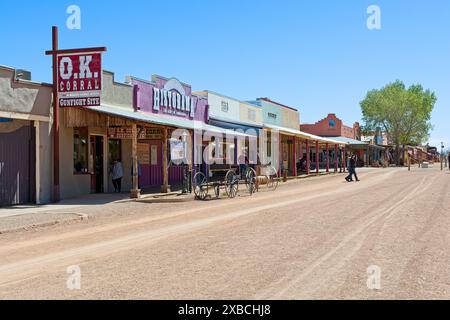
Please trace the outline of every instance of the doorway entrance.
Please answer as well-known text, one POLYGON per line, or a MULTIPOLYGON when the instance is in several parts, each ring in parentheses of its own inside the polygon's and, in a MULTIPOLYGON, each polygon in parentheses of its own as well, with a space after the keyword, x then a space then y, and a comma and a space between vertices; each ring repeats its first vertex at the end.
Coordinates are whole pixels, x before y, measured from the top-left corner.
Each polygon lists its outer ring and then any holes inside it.
POLYGON ((90 160, 92 165, 91 170, 91 193, 104 193, 104 138, 101 136, 90 136, 90 160))
POLYGON ((141 174, 139 177, 139 187, 143 189, 148 188, 160 187, 163 181, 162 168, 162 141, 158 140, 140 140, 138 147, 138 163, 141 169, 141 174))
POLYGON ((0 129, 0 207, 5 206, 27 204, 35 201, 35 133, 34 128, 31 123, 21 127, 14 131, 10 132, 0 129))

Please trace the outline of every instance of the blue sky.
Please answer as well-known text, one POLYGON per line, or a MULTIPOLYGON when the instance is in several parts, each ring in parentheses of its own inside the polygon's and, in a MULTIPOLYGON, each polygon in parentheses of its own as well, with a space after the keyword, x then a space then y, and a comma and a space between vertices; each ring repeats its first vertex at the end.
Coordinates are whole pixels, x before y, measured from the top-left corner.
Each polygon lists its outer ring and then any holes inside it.
POLYGON ((430 141, 434 144, 444 141, 450 147, 450 129, 447 122, 450 118, 450 0, 394 0, 343 0, 339 1, 321 0, 174 0, 170 1, 138 0, 91 1, 77 0, 66 1, 42 0, 38 1, 0 1, 0 37, 2 41, 0 64, 32 70, 34 80, 51 82, 51 59, 43 54, 51 45, 51 25, 60 26, 60 48, 107 46, 109 51, 104 55, 104 68, 115 72, 121 82, 127 74, 148 79, 152 73, 169 77, 174 76, 192 85, 194 90, 208 89, 243 100, 267 97, 300 109, 302 122, 314 122, 333 112, 350 125, 361 118, 359 103, 369 89, 380 87, 399 78, 407 84, 418 83, 435 91, 439 99, 433 114, 434 129, 430 141), (382 30, 367 30, 367 7, 372 4, 381 7, 382 30), (81 30, 66 29, 67 7, 74 4, 81 8, 81 30))

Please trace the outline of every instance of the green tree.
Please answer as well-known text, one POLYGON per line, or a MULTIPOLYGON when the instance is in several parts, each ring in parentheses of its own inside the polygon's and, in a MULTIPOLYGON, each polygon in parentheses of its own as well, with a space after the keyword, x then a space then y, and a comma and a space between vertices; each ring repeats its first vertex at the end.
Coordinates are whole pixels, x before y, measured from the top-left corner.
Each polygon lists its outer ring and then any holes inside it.
POLYGON ((418 145, 426 141, 432 128, 431 121, 431 115, 435 104, 437 100, 435 93, 429 90, 424 90, 421 85, 412 85, 408 89, 402 81, 398 80, 387 85, 380 90, 375 89, 368 92, 364 100, 360 103, 362 111, 365 131, 375 131, 377 127, 381 127, 388 135, 390 139, 395 146, 395 158, 397 165, 400 164, 400 150, 401 146, 410 145, 418 145))

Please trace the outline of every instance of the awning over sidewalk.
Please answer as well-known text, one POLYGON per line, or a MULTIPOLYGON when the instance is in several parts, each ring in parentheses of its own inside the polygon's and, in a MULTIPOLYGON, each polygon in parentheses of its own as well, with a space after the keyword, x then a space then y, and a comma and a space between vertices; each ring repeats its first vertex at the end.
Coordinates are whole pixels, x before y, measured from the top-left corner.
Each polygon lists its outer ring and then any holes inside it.
POLYGON ((159 115, 147 113, 129 111, 123 108, 104 105, 96 107, 90 107, 86 109, 98 112, 118 117, 122 117, 131 120, 150 123, 167 126, 175 128, 194 130, 199 130, 239 137, 252 137, 252 136, 240 132, 206 124, 200 121, 183 119, 184 118, 166 117, 159 115))
POLYGON ((341 145, 345 145, 348 144, 344 141, 335 140, 334 138, 326 138, 310 134, 302 131, 278 126, 270 124, 264 124, 264 127, 272 130, 276 130, 283 134, 300 137, 305 139, 317 141, 321 143, 325 143, 341 145))
POLYGON ((348 146, 358 148, 367 148, 367 147, 375 149, 383 150, 386 148, 385 147, 377 145, 370 144, 366 142, 353 139, 345 137, 332 137, 331 139, 339 141, 345 142, 348 146))

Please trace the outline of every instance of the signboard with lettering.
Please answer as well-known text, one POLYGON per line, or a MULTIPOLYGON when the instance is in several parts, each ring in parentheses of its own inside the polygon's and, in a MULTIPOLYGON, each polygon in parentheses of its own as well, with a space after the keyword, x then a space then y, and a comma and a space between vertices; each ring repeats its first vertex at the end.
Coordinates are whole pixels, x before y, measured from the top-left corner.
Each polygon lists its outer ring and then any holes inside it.
POLYGON ((178 163, 183 163, 186 159, 186 144, 184 141, 176 140, 172 140, 171 139, 170 144, 171 161, 178 163))
POLYGON ((58 66, 58 84, 59 103, 60 107, 80 107, 99 106, 102 86, 102 74, 101 57, 103 56, 99 53, 79 54, 61 54, 57 56, 58 66))
POLYGON ((137 92, 134 97, 133 102, 135 109, 145 113, 149 113, 191 120, 195 120, 204 122, 207 121, 207 106, 208 102, 206 98, 200 95, 193 94, 191 86, 181 82, 175 78, 170 79, 154 75, 151 81, 142 80, 135 78, 131 78, 131 84, 137 88, 137 92))
MULTIPOLYGON (((132 131, 131 127, 109 127, 108 130, 108 137, 112 139, 128 139, 128 140, 132 139, 132 131)), ((138 139, 143 140, 161 140, 163 135, 160 129, 152 128, 142 128, 138 130, 138 139)))
POLYGON ((158 149, 157 145, 151 145, 151 165, 158 165, 158 149))
POLYGON ((150 163, 150 149, 148 144, 138 144, 137 147, 137 154, 138 160, 141 165, 149 165, 150 163))

